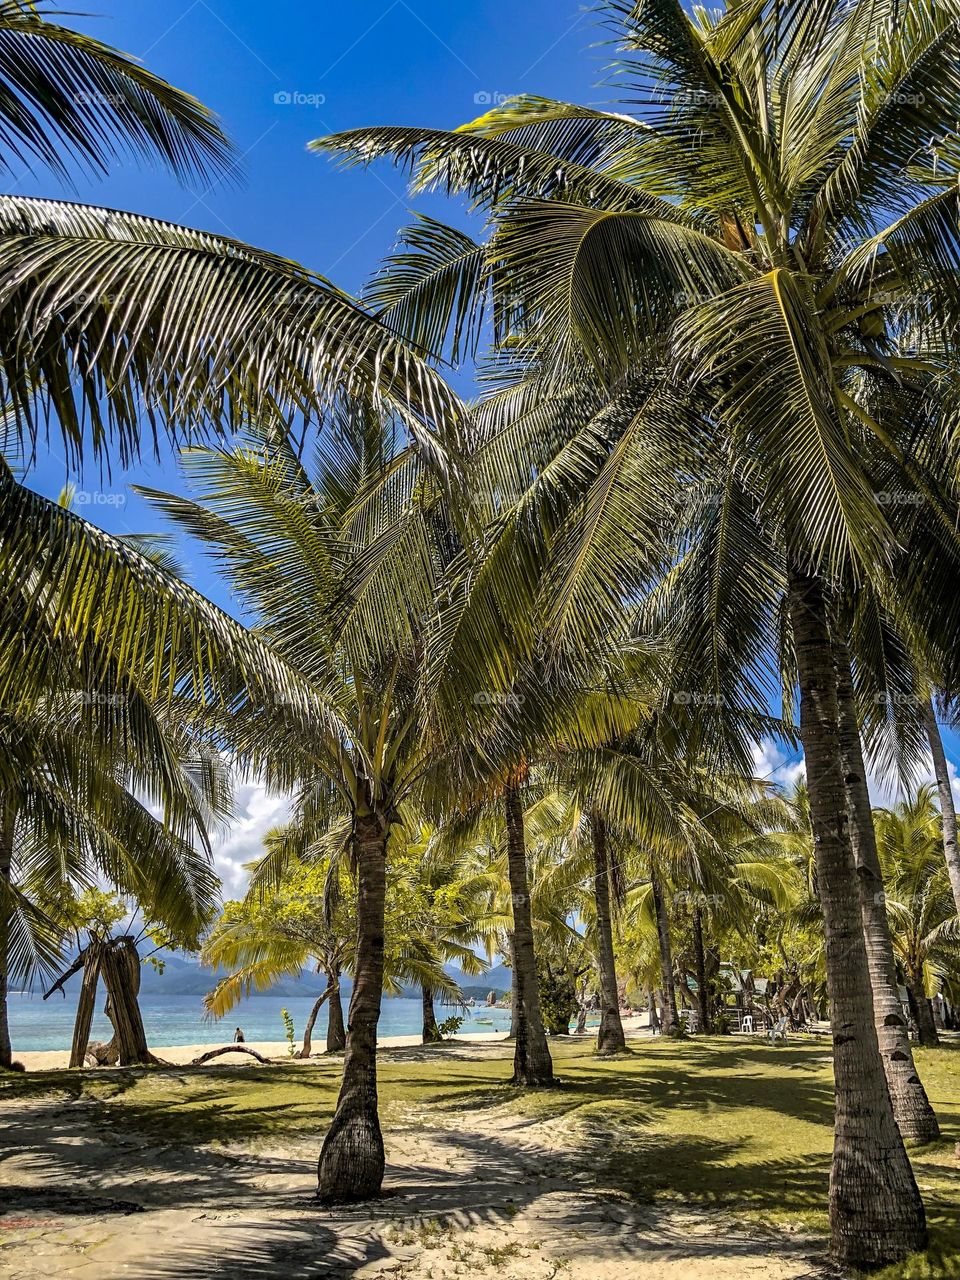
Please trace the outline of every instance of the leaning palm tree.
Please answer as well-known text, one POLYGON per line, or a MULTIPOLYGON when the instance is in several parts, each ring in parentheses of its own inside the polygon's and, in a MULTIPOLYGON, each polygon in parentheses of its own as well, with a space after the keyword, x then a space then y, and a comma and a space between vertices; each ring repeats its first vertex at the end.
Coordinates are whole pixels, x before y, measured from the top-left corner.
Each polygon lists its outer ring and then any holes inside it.
MULTIPOLYGON (((903 552, 867 458, 886 457, 883 493, 916 493, 938 521, 940 547, 953 547, 952 516, 922 474, 917 390, 935 368, 949 416, 955 399, 953 323, 957 312, 957 58, 960 42, 954 4, 763 0, 688 14, 678 0, 613 0, 606 6, 623 49, 622 71, 644 118, 531 99, 514 101, 455 133, 424 129, 359 130, 319 144, 362 163, 386 154, 415 165, 417 184, 462 192, 494 211, 491 245, 468 247, 434 235, 390 303, 412 333, 464 337, 462 298, 490 289, 502 354, 527 354, 539 380, 527 403, 571 384, 571 370, 588 370, 614 407, 589 417, 562 477, 569 486, 574 465, 584 503, 571 511, 569 553, 550 580, 554 636, 578 642, 617 602, 649 509, 650 470, 679 438, 685 470, 696 475, 715 441, 748 498, 736 511, 720 501, 727 539, 773 525, 785 553, 774 558, 799 673, 801 733, 808 765, 835 1047, 838 1103, 831 1208, 835 1252, 843 1261, 871 1265, 899 1258, 925 1241, 923 1208, 894 1120, 878 1049, 843 779, 831 603, 839 581, 871 579, 896 587, 916 617, 952 618, 956 599, 938 599, 930 572, 892 578, 903 552), (906 322, 924 332, 925 356, 893 349, 906 322), (657 388, 638 386, 636 372, 660 362, 671 379, 657 388), (704 403, 670 394, 678 383, 704 403)), ((933 457, 952 452, 952 434, 926 417, 922 426, 933 457)), ((752 573, 757 557, 723 606, 766 585, 752 573)))

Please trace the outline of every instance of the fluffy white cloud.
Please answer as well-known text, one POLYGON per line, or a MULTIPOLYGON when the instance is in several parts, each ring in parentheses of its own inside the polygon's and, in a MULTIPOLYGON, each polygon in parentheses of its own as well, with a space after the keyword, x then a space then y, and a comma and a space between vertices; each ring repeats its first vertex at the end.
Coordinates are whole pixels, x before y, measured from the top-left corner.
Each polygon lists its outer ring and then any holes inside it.
POLYGON ((235 792, 235 815, 228 829, 212 841, 215 867, 223 883, 223 899, 235 898, 244 892, 249 878, 245 865, 263 855, 263 837, 273 827, 287 820, 291 812, 291 796, 272 793, 260 782, 242 780, 237 784, 235 792))
POLYGON ((754 775, 757 779, 773 782, 789 791, 805 774, 805 762, 802 755, 788 753, 783 747, 772 739, 766 739, 753 745, 754 775))

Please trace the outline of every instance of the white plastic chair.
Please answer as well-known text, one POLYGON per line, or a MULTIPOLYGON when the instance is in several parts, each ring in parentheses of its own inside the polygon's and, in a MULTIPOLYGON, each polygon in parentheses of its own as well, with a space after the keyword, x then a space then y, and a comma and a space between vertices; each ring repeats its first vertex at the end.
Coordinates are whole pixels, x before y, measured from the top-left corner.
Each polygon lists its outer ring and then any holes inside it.
POLYGON ((781 1017, 776 1023, 768 1029, 768 1037, 771 1044, 775 1044, 777 1039, 780 1038, 786 1043, 787 1039, 787 1017, 781 1017))
POLYGON ((742 1017, 740 1030, 744 1033, 753 1035, 754 1031, 754 1020, 752 1015, 746 1015, 742 1017))

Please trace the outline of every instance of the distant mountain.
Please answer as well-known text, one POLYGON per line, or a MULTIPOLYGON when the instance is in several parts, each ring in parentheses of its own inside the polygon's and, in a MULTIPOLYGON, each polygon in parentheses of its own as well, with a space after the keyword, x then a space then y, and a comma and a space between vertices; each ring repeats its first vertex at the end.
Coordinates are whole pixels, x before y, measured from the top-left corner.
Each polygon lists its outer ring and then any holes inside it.
MULTIPOLYGON (((149 962, 142 965, 141 990, 145 995, 162 996, 204 995, 212 989, 223 974, 200 965, 196 957, 165 953, 154 958, 162 961, 163 969, 162 973, 149 962)), ((320 995, 326 988, 325 976, 314 973, 307 973, 298 978, 285 979, 275 984, 269 991, 251 993, 283 997, 320 995)), ((342 985, 348 994, 351 988, 348 978, 342 985)))
MULTIPOLYGON (((221 975, 200 965, 197 958, 168 953, 155 958, 163 960, 163 973, 158 972, 150 962, 142 966, 141 989, 145 995, 162 996, 204 995, 213 988, 221 975)), ((480 977, 465 974, 455 966, 447 966, 446 971, 461 987, 466 997, 483 1000, 491 990, 501 995, 511 990, 511 970, 505 966, 497 965, 480 977)), ((307 997, 320 995, 326 987, 324 975, 306 972, 301 977, 281 980, 268 991, 252 993, 283 997, 307 997)), ((348 977, 342 984, 344 994, 348 996, 351 990, 351 983, 348 977)), ((409 988, 403 994, 416 997, 419 993, 417 988, 409 988)))

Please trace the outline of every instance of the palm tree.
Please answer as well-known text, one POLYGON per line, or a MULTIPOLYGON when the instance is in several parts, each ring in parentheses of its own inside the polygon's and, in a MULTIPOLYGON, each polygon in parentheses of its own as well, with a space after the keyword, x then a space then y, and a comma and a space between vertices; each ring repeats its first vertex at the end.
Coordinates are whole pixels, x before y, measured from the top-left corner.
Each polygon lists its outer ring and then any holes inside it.
POLYGON ((942 855, 941 818, 933 802, 932 789, 922 786, 916 795, 888 810, 881 810, 876 814, 879 854, 884 869, 885 901, 895 953, 902 969, 921 1044, 932 1048, 940 1043, 928 998, 946 983, 955 984, 960 960, 960 923, 942 855))
POLYGON ((598 965, 600 977, 601 1021, 598 1036, 598 1053, 602 1056, 622 1052, 626 1046, 620 1014, 620 1000, 615 959, 611 904, 611 880, 613 869, 609 846, 609 831, 601 815, 596 810, 589 816, 594 857, 594 896, 597 938, 598 965))
MULTIPOLYGON (((358 926, 343 1082, 338 1107, 319 1161, 319 1195, 326 1200, 351 1200, 377 1193, 385 1164, 376 1097, 376 1036, 384 971, 384 912, 388 851, 401 837, 401 811, 438 760, 430 719, 424 717, 427 645, 436 615, 439 577, 455 548, 442 496, 398 421, 357 405, 334 418, 310 468, 283 432, 251 428, 245 441, 231 450, 192 450, 183 457, 188 474, 201 490, 203 502, 150 493, 162 510, 206 544, 257 623, 257 636, 336 707, 336 723, 327 717, 288 735, 275 715, 266 772, 269 782, 301 789, 297 807, 320 826, 343 814, 348 821, 351 857, 357 869, 358 926)), ((233 716, 225 734, 247 733, 243 717, 233 716)))
POLYGON ((5 710, 0 719, 4 763, 0 780, 3 819, 0 843, 0 1067, 11 1063, 6 994, 10 978, 26 980, 38 965, 48 971, 59 953, 58 896, 98 878, 143 902, 154 919, 179 936, 196 937, 211 911, 218 882, 210 864, 209 830, 229 812, 231 785, 218 756, 199 745, 183 727, 189 712, 186 698, 179 700, 174 715, 150 698, 151 667, 142 668, 139 679, 111 684, 109 669, 104 682, 94 686, 70 685, 69 645, 59 637, 61 683, 27 714, 5 710), (155 817, 149 806, 157 806, 162 818, 155 817))
MULTIPOLYGON (((490 943, 496 936, 501 920, 490 913, 490 896, 496 882, 488 869, 453 850, 437 831, 424 823, 406 851, 411 864, 410 876, 424 902, 423 923, 416 932, 440 962, 456 964, 467 976, 481 976, 488 967, 474 951, 477 946, 490 943)), ((423 1012, 422 1038, 424 1043, 437 1043, 441 1038, 433 1002, 438 992, 432 981, 421 981, 423 1012)))
MULTIPOLYGON (((299 1058, 311 1057, 313 1028, 324 1004, 329 1005, 326 1052, 340 1052, 346 1047, 340 990, 341 976, 350 970, 355 930, 355 907, 345 895, 341 866, 319 863, 288 871, 279 888, 250 892, 242 901, 228 902, 202 945, 201 960, 207 967, 228 972, 205 998, 206 1012, 219 1020, 253 990, 268 990, 283 976, 298 976, 309 965, 326 978, 326 987, 315 1002, 306 1024, 299 1058)), ((279 829, 267 834, 267 844, 283 838, 284 833, 279 829)))
MULTIPOLYGON (((950 544, 950 517, 921 478, 915 437, 917 388, 931 363, 910 353, 886 355, 905 320, 938 338, 944 391, 952 387, 950 319, 956 312, 954 98, 958 38, 952 7, 821 0, 800 5, 781 0, 689 15, 679 2, 614 0, 607 7, 624 50, 622 70, 646 116, 644 120, 530 98, 512 102, 456 133, 422 129, 360 130, 317 144, 364 163, 385 154, 415 165, 418 184, 463 192, 494 210, 494 240, 470 254, 448 243, 420 273, 413 311, 434 315, 434 334, 463 329, 452 279, 468 290, 491 287, 501 343, 536 364, 539 400, 584 366, 622 409, 592 423, 606 425, 611 446, 588 453, 584 430, 577 459, 583 504, 571 511, 571 526, 587 510, 600 513, 551 583, 556 637, 566 629, 578 639, 622 599, 625 555, 644 533, 647 504, 621 495, 650 493, 650 466, 679 435, 694 471, 712 439, 729 455, 747 501, 721 510, 728 539, 773 525, 784 548, 772 585, 746 575, 723 609, 758 586, 785 605, 799 674, 801 735, 807 759, 835 1043, 838 1106, 831 1208, 835 1253, 845 1262, 868 1265, 899 1259, 926 1239, 922 1203, 895 1125, 878 1047, 844 787, 831 613, 836 581, 843 576, 889 582, 902 553, 865 459, 880 453, 899 492, 920 492, 941 521, 941 544, 950 544), (672 376, 708 402, 691 415, 665 389, 637 392, 635 368, 647 368, 658 353, 672 376)), ((927 575, 898 586, 916 616, 954 608, 930 593, 927 575)))
MULTIPOLYGON (((302 832, 296 821, 267 835, 267 845, 273 847, 276 867, 278 847, 294 844, 293 860, 285 857, 286 870, 278 887, 270 889, 257 875, 244 901, 228 903, 203 945, 201 959, 207 966, 229 970, 204 1000, 208 1014, 219 1019, 253 990, 267 990, 284 976, 298 976, 308 964, 325 975, 327 986, 315 1002, 305 1028, 300 1058, 310 1058, 313 1027, 323 1005, 329 1002, 327 1052, 338 1052, 346 1047, 340 1001, 340 978, 356 970, 357 894, 346 856, 348 831, 342 822, 306 849, 304 861, 296 858, 302 832)), ((384 991, 391 996, 402 993, 405 983, 421 983, 451 999, 461 994, 442 966, 448 954, 424 937, 424 924, 432 919, 429 897, 419 879, 420 860, 411 856, 401 857, 394 854, 388 867, 385 896, 387 919, 384 958, 384 991)))
POLYGON ((940 804, 945 859, 956 909, 960 914, 960 840, 958 833, 957 816, 950 773, 947 762, 940 728, 932 698, 927 698, 923 706, 924 719, 940 804))

